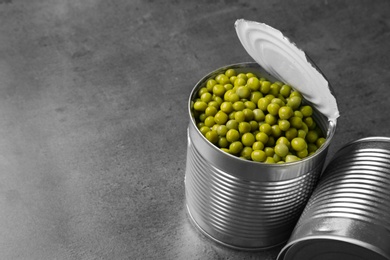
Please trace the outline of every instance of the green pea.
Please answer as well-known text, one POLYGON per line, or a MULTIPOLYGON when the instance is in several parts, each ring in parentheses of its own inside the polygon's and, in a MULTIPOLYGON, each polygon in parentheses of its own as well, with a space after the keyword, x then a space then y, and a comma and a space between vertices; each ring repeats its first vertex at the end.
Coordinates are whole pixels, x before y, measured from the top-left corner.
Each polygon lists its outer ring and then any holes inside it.
POLYGON ((300 117, 294 116, 289 119, 291 127, 297 128, 298 129, 302 127, 302 119, 300 117))
POLYGON ((233 69, 228 69, 225 71, 225 75, 230 78, 230 77, 235 76, 236 76, 236 71, 233 69))
POLYGON ((274 116, 278 115, 279 109, 280 109, 280 105, 276 103, 270 103, 267 107, 267 109, 268 113, 274 116))
POLYGON ((236 94, 238 93, 232 93, 229 97, 229 101, 231 101, 233 103, 240 100, 240 97, 236 94))
POLYGON ((196 101, 194 104, 194 109, 198 111, 205 111, 205 110, 208 106, 206 102, 202 101, 196 101))
POLYGON ((289 140, 290 140, 290 141, 296 137, 297 137, 298 133, 298 130, 295 128, 290 127, 285 133, 285 137, 289 140))
POLYGON ((275 162, 274 158, 273 157, 269 157, 269 155, 264 162, 268 164, 274 164, 275 162))
POLYGON ((263 143, 264 144, 266 144, 268 141, 269 136, 265 133, 264 132, 261 132, 257 133, 255 137, 257 141, 259 141, 263 143))
POLYGON ((228 116, 225 112, 221 111, 219 111, 215 114, 214 119, 214 121, 218 124, 222 125, 226 123, 228 120, 228 116))
POLYGON ((307 157, 308 155, 308 149, 303 149, 305 150, 299 151, 295 154, 300 158, 302 159, 307 157))
POLYGON ((257 103, 259 109, 261 109, 263 111, 267 111, 267 108, 270 103, 270 100, 264 97, 262 99, 261 97, 258 101, 258 105, 257 103))
POLYGON ((236 111, 235 116, 235 120, 238 122, 244 122, 245 120, 245 115, 243 111, 236 111))
POLYGON ((287 120, 291 117, 293 116, 293 111, 291 107, 286 106, 282 106, 278 111, 279 118, 282 119, 287 120))
POLYGON ((260 83, 257 77, 250 77, 247 81, 247 86, 248 86, 250 90, 255 91, 259 90, 260 87, 260 83))
POLYGON ((259 129, 259 125, 257 121, 253 120, 252 120, 250 121, 249 122, 249 123, 251 127, 251 132, 254 132, 258 130, 259 129))
POLYGON ((252 149, 255 150, 263 150, 265 146, 264 145, 263 143, 259 141, 255 141, 252 146, 252 149))
POLYGON ((219 105, 220 106, 224 101, 221 96, 213 95, 213 101, 216 101, 219 105))
POLYGON ((307 117, 312 116, 313 112, 312 107, 308 105, 304 105, 306 106, 302 106, 300 110, 300 112, 304 115, 302 116, 307 117))
POLYGON ((291 96, 291 94, 287 101, 287 106, 291 107, 294 110, 298 109, 300 107, 302 99, 298 96, 291 96))
POLYGON ((219 136, 218 143, 217 143, 220 148, 227 148, 229 145, 229 143, 226 138, 227 137, 219 136))
POLYGON ((282 159, 280 156, 275 153, 273 156, 273 159, 275 162, 276 163, 280 162, 282 159))
POLYGON ((264 133, 268 135, 268 136, 272 134, 272 129, 270 124, 266 123, 263 123, 265 124, 261 124, 259 127, 259 130, 264 133))
POLYGON ((276 97, 272 99, 271 102, 271 103, 275 103, 279 105, 280 107, 285 106, 285 103, 282 99, 278 98, 277 99, 276 97))
POLYGON ((217 81, 213 79, 209 79, 206 84, 206 89, 207 87, 208 92, 212 92, 214 85, 218 84, 217 83, 217 81))
POLYGON ((309 116, 309 117, 304 118, 304 120, 303 120, 306 125, 310 128, 314 122, 313 118, 309 116))
POLYGON ((251 131, 251 125, 247 122, 243 121, 245 122, 240 122, 238 126, 239 131, 241 134, 248 133, 251 131))
POLYGON ((254 150, 250 147, 244 147, 241 151, 240 156, 248 160, 252 159, 251 158, 251 155, 253 151, 254 150))
POLYGON ((203 93, 200 98, 201 98, 201 100, 207 103, 211 101, 212 99, 212 94, 208 92, 204 93, 203 93))
POLYGON ((226 124, 226 126, 230 131, 230 129, 234 129, 238 130, 238 127, 239 123, 234 119, 229 120, 226 124))
POLYGON ((306 140, 310 143, 315 143, 319 137, 318 132, 314 130, 309 130, 308 134, 307 132, 306 140))
POLYGON ((274 137, 273 136, 269 136, 267 143, 266 142, 265 146, 271 147, 275 146, 275 142, 276 142, 274 137))
POLYGON ((300 158, 294 155, 288 155, 285 157, 285 161, 286 163, 291 162, 299 161, 300 159, 300 158))
POLYGON ((245 106, 244 102, 240 101, 237 101, 233 103, 233 107, 235 111, 242 111, 245 107, 245 106))
POLYGON ((298 97, 302 99, 303 97, 301 93, 295 90, 291 92, 290 97, 294 97, 294 96, 298 97))
POLYGON ((229 146, 229 149, 232 154, 236 154, 240 153, 243 148, 243 144, 239 141, 234 141, 236 142, 232 142, 229 146))
POLYGON ((271 114, 267 114, 265 117, 265 122, 271 125, 273 125, 277 123, 277 117, 271 114))
POLYGON ((279 126, 280 125, 273 125, 271 126, 272 132, 272 136, 276 138, 278 138, 282 135, 282 131, 279 126))
POLYGON ((278 143, 280 144, 276 144, 275 149, 274 148, 275 154, 276 154, 282 158, 286 157, 289 152, 289 149, 287 145, 283 143, 278 143))
POLYGON ((217 110, 220 109, 220 104, 216 101, 212 100, 214 101, 210 101, 208 104, 209 107, 212 106, 216 108, 217 110))
POLYGON ((218 135, 222 137, 226 136, 227 131, 229 130, 226 125, 219 125, 216 131, 217 131, 218 135))
POLYGON ((205 93, 209 93, 209 92, 206 87, 202 87, 204 88, 200 88, 198 92, 198 96, 200 97, 203 96, 201 95, 205 93))
POLYGON ((210 130, 210 127, 206 126, 203 126, 199 129, 203 136, 205 136, 207 132, 211 131, 210 130))
POLYGON ((327 140, 323 137, 321 137, 317 139, 316 144, 318 148, 322 146, 326 141, 327 140))
POLYGON ((312 143, 308 143, 308 148, 307 149, 309 153, 315 152, 318 148, 317 145, 312 143))
POLYGON ((236 86, 244 86, 246 83, 246 79, 245 79, 241 77, 237 76, 237 77, 234 82, 233 85, 236 86))
POLYGON ((219 84, 215 84, 217 85, 214 85, 213 89, 213 93, 218 96, 224 96, 224 95, 226 91, 223 85, 219 84))
POLYGON ((290 141, 284 136, 282 136, 278 138, 276 142, 276 144, 284 144, 288 147, 290 147, 290 141))
POLYGON ((201 113, 199 116, 199 120, 202 122, 204 122, 207 117, 208 116, 204 113, 201 113))
POLYGON ((271 84, 270 89, 270 93, 275 96, 277 96, 278 95, 281 88, 282 87, 278 84, 276 83, 272 83, 274 84, 271 84))
POLYGON ((258 100, 263 97, 263 94, 261 92, 257 91, 253 91, 252 93, 251 91, 250 100, 251 101, 256 105, 258 104, 258 100))
POLYGON ((228 114, 232 112, 234 109, 233 104, 231 102, 227 101, 226 101, 222 103, 220 107, 221 111, 222 111, 228 114))
POLYGON ((245 80, 245 82, 248 78, 246 74, 244 73, 240 73, 236 76, 239 78, 241 78, 245 80))
POLYGON ((238 130, 234 129, 229 129, 227 133, 226 132, 226 137, 227 141, 231 143, 239 140, 240 138, 240 132, 239 134, 238 130))
POLYGON ((218 111, 216 107, 214 106, 208 106, 205 111, 206 116, 214 116, 216 115, 218 111))
POLYGON ((247 108, 243 109, 242 112, 243 112, 245 116, 245 120, 248 121, 249 121, 253 120, 254 116, 253 111, 251 109, 247 108))
POLYGON ((237 92, 237 95, 241 98, 245 98, 243 99, 249 98, 251 93, 249 87, 245 86, 239 86, 237 89, 236 94, 237 92))
POLYGON ((233 84, 234 84, 234 83, 237 78, 237 76, 231 76, 230 79, 230 83, 233 84))
POLYGON ((256 75, 250 72, 248 73, 246 73, 247 78, 249 79, 253 77, 256 77, 256 75))
POLYGON ((260 162, 264 162, 265 161, 267 157, 264 151, 260 150, 253 150, 253 152, 251 154, 251 159, 254 161, 260 162))
POLYGON ((218 141, 218 135, 216 131, 210 131, 206 132, 205 136, 207 140, 209 140, 211 143, 216 144, 218 141))
POLYGON ((305 123, 303 121, 302 124, 301 129, 307 133, 308 133, 309 129, 305 123))
POLYGON ((237 112, 234 111, 230 113, 229 116, 229 120, 235 119, 235 113, 237 112))
POLYGON ((204 122, 206 126, 211 127, 215 124, 215 121, 213 116, 208 116, 205 120, 204 122))
POLYGON ((218 129, 220 125, 218 124, 214 124, 211 128, 211 130, 217 132, 217 128, 218 129))
POLYGON ((290 122, 287 120, 283 119, 279 119, 278 121, 278 125, 281 130, 283 131, 287 131, 290 127, 290 122))
POLYGON ((253 143, 255 142, 255 138, 253 134, 249 132, 247 132, 243 134, 241 138, 241 141, 243 145, 248 147, 252 147, 253 143))
POLYGON ((306 131, 305 131, 301 129, 299 129, 298 132, 297 136, 302 138, 305 139, 307 134, 306 131))
POLYGON ((233 89, 233 85, 230 83, 224 85, 225 91, 226 94, 226 91, 233 89))
POLYGON ((303 119, 303 115, 300 111, 296 110, 295 112, 294 110, 294 116, 298 117, 302 119, 303 119))
POLYGON ((271 82, 266 80, 265 80, 261 82, 260 91, 264 94, 268 94, 270 90, 271 82))
POLYGON ((271 147, 265 147, 264 150, 265 154, 266 152, 267 157, 272 157, 274 154, 274 149, 271 147))
POLYGON ((307 149, 307 144, 305 140, 305 139, 298 137, 297 137, 291 140, 291 146, 295 151, 299 152, 304 150, 307 149))
POLYGON ((257 108, 257 105, 255 104, 258 104, 251 101, 245 101, 244 103, 246 108, 251 109, 249 110, 253 110, 257 108))
POLYGON ((290 94, 292 89, 291 88, 289 85, 283 85, 280 90, 280 94, 284 97, 286 98, 289 97, 290 94))
POLYGON ((275 96, 271 94, 268 94, 264 97, 266 98, 271 102, 274 98, 275 100, 275 96))
POLYGON ((227 148, 221 148, 222 151, 226 153, 230 154, 230 150, 227 148))
POLYGON ((264 112, 260 109, 254 109, 253 112, 254 118, 252 118, 258 122, 260 122, 264 121, 265 117, 265 116, 264 112))
POLYGON ((215 79, 218 83, 222 85, 230 83, 229 77, 224 74, 220 74, 216 76, 215 79))
POLYGON ((205 122, 200 122, 196 124, 198 128, 199 129, 204 126, 205 126, 204 123, 205 122))

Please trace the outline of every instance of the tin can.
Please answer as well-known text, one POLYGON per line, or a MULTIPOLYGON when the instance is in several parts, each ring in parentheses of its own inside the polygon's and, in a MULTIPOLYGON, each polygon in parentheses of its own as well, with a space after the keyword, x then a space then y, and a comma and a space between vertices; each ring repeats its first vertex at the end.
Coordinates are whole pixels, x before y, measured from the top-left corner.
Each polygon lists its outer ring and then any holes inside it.
POLYGON ((316 185, 323 168, 328 148, 336 129, 336 121, 330 121, 323 115, 314 109, 313 117, 327 137, 325 144, 314 154, 299 161, 282 164, 265 164, 242 159, 224 152, 208 141, 197 128, 191 109, 191 103, 200 88, 204 86, 208 78, 213 77, 229 68, 234 68, 238 72, 249 72, 266 77, 270 80, 277 80, 256 63, 240 63, 221 68, 207 75, 197 83, 192 92, 189 99, 188 109, 190 120, 188 128, 188 137, 187 160, 185 178, 186 202, 189 215, 195 225, 206 235, 217 242, 233 248, 244 250, 258 250, 277 246, 287 241, 313 190, 316 185))
POLYGON ((370 137, 357 140, 346 145, 337 152, 326 168, 322 177, 297 224, 287 244, 281 251, 278 257, 279 260, 312 259, 372 259, 381 260, 390 259, 390 138, 384 137, 370 137))

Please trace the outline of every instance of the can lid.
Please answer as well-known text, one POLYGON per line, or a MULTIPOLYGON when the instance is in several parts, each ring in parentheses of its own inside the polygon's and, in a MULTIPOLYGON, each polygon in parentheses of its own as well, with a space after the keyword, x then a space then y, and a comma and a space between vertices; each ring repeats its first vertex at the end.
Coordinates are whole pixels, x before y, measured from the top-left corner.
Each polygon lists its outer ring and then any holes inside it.
POLYGON ((331 121, 335 121, 339 116, 339 112, 336 100, 331 91, 328 82, 320 71, 313 66, 308 59, 305 53, 287 38, 279 31, 266 24, 242 19, 235 21, 235 28, 241 43, 251 57, 270 74, 276 78, 290 85, 297 90, 300 91, 305 98, 331 121))

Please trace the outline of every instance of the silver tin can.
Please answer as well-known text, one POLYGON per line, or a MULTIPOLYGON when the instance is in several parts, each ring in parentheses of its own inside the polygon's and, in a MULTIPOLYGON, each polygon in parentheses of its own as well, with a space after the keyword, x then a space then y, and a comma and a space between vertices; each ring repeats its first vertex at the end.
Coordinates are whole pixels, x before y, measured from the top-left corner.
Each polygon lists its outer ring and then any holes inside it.
POLYGON ((390 138, 384 137, 369 137, 349 143, 337 152, 326 168, 322 177, 297 224, 287 244, 281 251, 278 257, 279 260, 324 259, 370 259, 381 260, 390 259, 390 138))
POLYGON ((191 103, 197 92, 206 82, 210 78, 229 68, 233 68, 238 72, 252 72, 272 80, 276 80, 256 63, 240 63, 221 68, 207 75, 197 83, 189 98, 188 110, 190 118, 188 129, 188 137, 187 160, 185 178, 186 202, 189 215, 195 225, 206 235, 215 241, 230 247, 243 250, 256 250, 268 248, 281 244, 287 241, 319 178, 325 161, 328 148, 336 128, 336 122, 328 122, 327 118, 315 110, 313 116, 323 132, 327 134, 327 141, 315 154, 297 162, 281 164, 265 164, 242 159, 226 153, 222 151, 207 140, 196 127, 196 123, 191 111, 191 103))

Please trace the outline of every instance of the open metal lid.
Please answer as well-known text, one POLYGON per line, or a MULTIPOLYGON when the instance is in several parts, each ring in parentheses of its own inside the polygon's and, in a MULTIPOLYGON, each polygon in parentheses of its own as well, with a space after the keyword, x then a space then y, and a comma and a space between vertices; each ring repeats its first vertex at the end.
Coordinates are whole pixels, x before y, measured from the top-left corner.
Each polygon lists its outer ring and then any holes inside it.
POLYGON ((238 36, 243 46, 251 57, 271 75, 298 90, 305 98, 331 121, 335 121, 339 116, 339 112, 336 100, 331 91, 328 82, 322 74, 308 60, 306 54, 293 43, 288 40, 281 32, 263 23, 240 19, 235 22, 235 28, 238 36))

